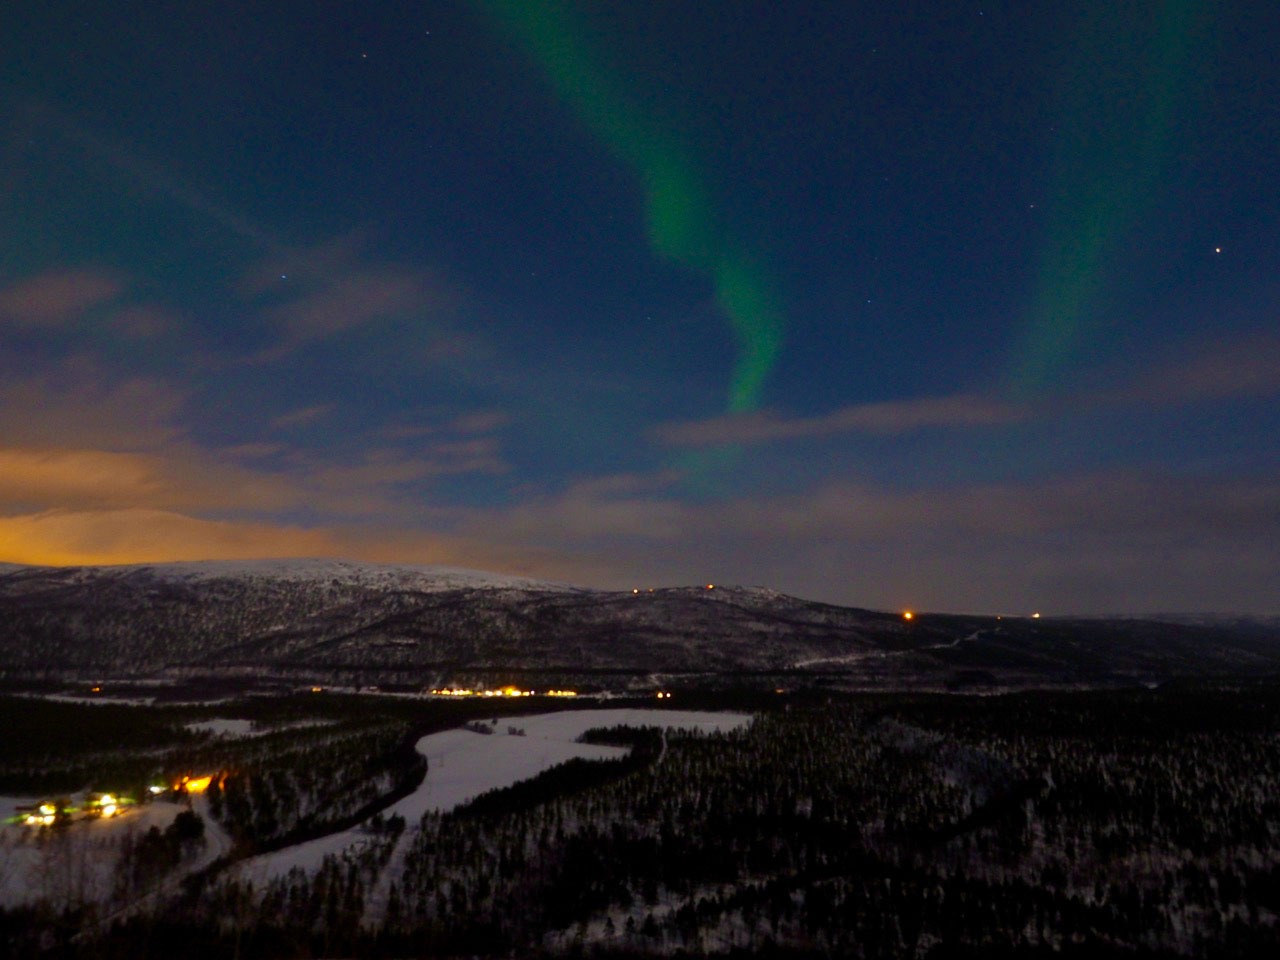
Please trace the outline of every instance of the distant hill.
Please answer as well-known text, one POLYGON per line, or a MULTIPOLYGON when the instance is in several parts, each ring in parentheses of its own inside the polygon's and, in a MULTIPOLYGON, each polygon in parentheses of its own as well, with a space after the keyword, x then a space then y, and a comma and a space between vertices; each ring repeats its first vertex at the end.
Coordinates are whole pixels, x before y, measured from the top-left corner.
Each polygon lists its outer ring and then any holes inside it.
POLYGON ((654 676, 708 682, 813 684, 916 689, 1016 688, 1029 686, 1155 683, 1178 677, 1251 676, 1280 673, 1280 623, 1248 620, 1044 619, 928 614, 906 621, 900 614, 814 603, 758 587, 672 587, 640 592, 613 592, 450 568, 394 566, 323 560, 280 560, 101 567, 0 567, 0 672, 9 678, 34 676, 146 678, 187 674, 327 678, 334 682, 437 684, 536 677, 606 687, 649 684, 654 676))

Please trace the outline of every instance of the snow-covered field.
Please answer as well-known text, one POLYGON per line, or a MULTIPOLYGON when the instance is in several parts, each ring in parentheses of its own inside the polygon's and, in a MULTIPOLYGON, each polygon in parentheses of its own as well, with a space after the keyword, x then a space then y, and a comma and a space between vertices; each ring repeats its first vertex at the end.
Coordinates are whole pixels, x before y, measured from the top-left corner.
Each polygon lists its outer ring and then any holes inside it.
MULTIPOLYGON (((0 826, 0 906, 11 908, 45 897, 71 902, 102 901, 110 895, 121 842, 126 835, 140 836, 153 826, 164 830, 185 807, 174 803, 158 801, 125 808, 118 815, 109 819, 90 819, 78 820, 56 834, 19 824, 0 826)), ((17 807, 49 798, 0 797, 0 814, 7 818, 15 813, 17 807)), ((221 838, 219 829, 208 834, 216 840, 221 838)))
MULTIPOLYGON (((489 735, 462 728, 425 736, 415 746, 428 759, 429 771, 420 788, 388 809, 384 815, 402 815, 408 826, 392 856, 392 869, 397 865, 424 812, 450 810, 490 790, 523 781, 572 758, 607 759, 625 754, 624 748, 578 743, 577 738, 588 729, 621 725, 645 726, 709 732, 737 729, 750 722, 751 716, 740 714, 634 709, 567 711, 541 715, 498 719, 489 735), (519 735, 509 732, 509 727, 524 731, 519 735)), ((110 896, 121 841, 129 832, 137 837, 153 826, 163 830, 184 806, 158 801, 128 808, 112 819, 77 821, 56 836, 21 825, 0 826, 0 906, 9 908, 44 897, 103 902, 110 896)), ((242 862, 236 869, 241 876, 256 882, 284 875, 296 866, 308 872, 318 869, 327 855, 337 855, 368 842, 366 831, 358 827, 242 862)), ((208 813, 206 797, 193 797, 193 808, 206 821, 205 848, 166 883, 166 888, 191 871, 200 869, 231 848, 231 840, 208 813)), ((205 721, 205 728, 226 735, 251 735, 248 722, 224 719, 205 721)), ((6 818, 41 798, 0 796, 0 818, 6 818)))
POLYGON ((281 731, 311 728, 330 725, 333 721, 321 719, 313 719, 289 722, 265 724, 245 719, 223 718, 212 718, 207 720, 193 721, 184 725, 185 729, 194 732, 207 732, 218 738, 246 738, 263 736, 281 731))
POLYGON ((213 718, 208 720, 196 721, 185 724, 185 729, 194 732, 208 732, 218 737, 227 737, 234 738, 251 736, 254 732, 253 721, 245 719, 213 718))
MULTIPOLYGON (((577 738, 588 729, 621 725, 673 728, 706 732, 727 731, 746 726, 752 717, 742 714, 658 710, 629 708, 570 711, 497 720, 493 734, 482 734, 463 728, 425 736, 415 746, 428 759, 428 773, 419 789, 387 810, 385 816, 403 815, 411 833, 425 812, 450 810, 488 791, 523 781, 572 758, 607 759, 625 754, 624 748, 577 743, 577 738), (507 733, 509 726, 524 730, 523 737, 507 733)), ((243 862, 239 869, 254 882, 283 875, 296 866, 310 873, 319 867, 327 855, 339 855, 350 847, 367 842, 367 835, 360 826, 243 862)))
POLYGON ((0 821, 7 821, 18 813, 18 807, 27 807, 47 799, 43 796, 20 797, 10 796, 0 796, 0 821))

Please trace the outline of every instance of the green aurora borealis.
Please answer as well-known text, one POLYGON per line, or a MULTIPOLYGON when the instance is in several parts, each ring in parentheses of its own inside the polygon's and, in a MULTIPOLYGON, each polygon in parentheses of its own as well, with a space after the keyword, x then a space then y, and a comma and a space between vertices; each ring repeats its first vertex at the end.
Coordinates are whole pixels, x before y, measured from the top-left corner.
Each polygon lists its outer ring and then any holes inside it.
POLYGON ((78 564, 313 556, 472 568, 593 587, 738 583, 857 607, 1014 613, 1274 612, 1280 540, 1280 4, 1072 2, 834 3, 829 0, 469 0, 108 4, 76 1, 6 5, 0 80, 0 563, 78 564))
POLYGON ((1114 278, 1113 260, 1144 215, 1159 200, 1178 142, 1178 125, 1193 107, 1207 56, 1207 11, 1201 0, 1178 0, 1125 16, 1105 7, 1081 15, 1077 36, 1066 46, 1070 53, 1059 66, 1057 136, 1051 212, 1026 329, 1015 360, 1012 379, 1015 390, 1030 393, 1053 388, 1056 379, 1118 307, 1107 300, 1107 288, 1114 278), (1157 22, 1144 26, 1133 22, 1145 15, 1157 22))
POLYGON ((656 254, 707 276, 713 284, 716 303, 729 322, 736 346, 727 406, 731 414, 756 410, 782 341, 783 318, 775 295, 754 259, 746 253, 751 245, 731 235, 711 200, 701 168, 676 136, 642 111, 622 92, 619 82, 600 63, 603 58, 579 35, 571 10, 556 0, 482 0, 482 4, 529 52, 563 101, 600 141, 631 170, 643 189, 643 203, 649 244, 656 254))

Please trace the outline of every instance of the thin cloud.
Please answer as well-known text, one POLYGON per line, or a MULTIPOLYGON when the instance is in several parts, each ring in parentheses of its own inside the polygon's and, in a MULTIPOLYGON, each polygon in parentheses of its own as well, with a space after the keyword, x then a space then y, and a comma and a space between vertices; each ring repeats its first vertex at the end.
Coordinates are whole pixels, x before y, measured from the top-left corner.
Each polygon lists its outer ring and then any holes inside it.
POLYGON ((970 428, 1011 424, 1027 419, 1031 414, 1027 408, 975 394, 945 396, 855 405, 816 417, 786 417, 767 411, 661 425, 654 430, 654 435, 665 444, 678 447, 703 447, 725 445, 744 445, 825 437, 848 433, 879 435, 898 435, 931 428, 970 428))
POLYGON ((1142 402, 1166 405, 1235 398, 1270 396, 1280 392, 1280 337, 1263 335, 1239 340, 1207 343, 1193 355, 1181 357, 1139 376, 1130 384, 1113 393, 1102 395, 1102 401, 1123 402, 1142 402))
POLYGON ((298 504, 306 497, 300 484, 288 475, 247 469, 182 442, 154 452, 117 452, 99 449, 37 448, 0 448, 0 506, 28 505, 43 508, 79 509, 89 507, 232 510, 248 513, 278 510, 298 504))
POLYGON ((365 325, 376 320, 398 318, 410 313, 436 310, 452 304, 441 284, 422 271, 391 267, 378 267, 358 270, 325 282, 320 288, 268 311, 268 316, 282 328, 288 341, 294 344, 331 337, 348 329, 365 325))
POLYGON ((855 405, 814 417, 788 417, 769 411, 663 424, 653 429, 652 436, 665 445, 682 448, 746 445, 820 438, 849 434, 896 436, 928 429, 967 429, 1011 425, 1037 418, 1054 418, 1089 411, 1141 405, 1173 406, 1208 401, 1270 396, 1280 392, 1280 338, 1265 335, 1236 341, 1207 343, 1193 355, 1174 358, 1142 371, 1118 386, 1063 396, 1041 405, 1017 404, 980 394, 960 394, 855 405))
POLYGON ((203 191, 174 177, 166 164, 147 158, 137 146, 115 142, 94 132, 82 121, 65 114, 49 101, 28 98, 21 106, 27 118, 79 150, 88 162, 87 168, 95 171, 100 163, 104 163, 134 186, 152 195, 173 203, 199 215, 208 222, 218 225, 231 234, 267 249, 279 249, 279 244, 257 225, 230 208, 213 200, 203 191))
POLYGON ((409 440, 442 435, 458 437, 467 437, 492 434, 502 430, 514 422, 514 418, 504 411, 489 409, 458 414, 450 418, 437 413, 434 420, 430 415, 424 415, 422 422, 391 424, 384 426, 379 432, 383 438, 393 440, 409 440))
POLYGON ((179 438, 185 431, 176 424, 187 403, 186 393, 160 380, 138 377, 119 379, 112 376, 98 361, 85 357, 72 357, 60 364, 56 370, 25 376, 10 373, 0 384, 0 444, 13 446, 91 448, 121 450, 149 449, 179 438))
POLYGON ((135 340, 153 340, 165 335, 184 331, 188 325, 171 311, 152 304, 134 304, 114 311, 108 320, 112 329, 124 337, 135 340))
POLYGON ((10 562, 44 565, 98 565, 220 559, 258 559, 266 557, 333 557, 376 562, 448 565, 582 583, 584 568, 573 560, 547 551, 404 528, 323 526, 313 527, 285 523, 206 520, 179 512, 150 509, 120 509, 116 510, 55 510, 12 516, 0 516, 0 558, 10 562))
POLYGON ((27 515, 0 517, 0 554, 14 562, 53 565, 155 562, 185 560, 257 558, 267 556, 334 556, 343 548, 329 531, 266 523, 209 521, 169 511, 141 508, 97 511, 48 511, 27 515))
POLYGON ((788 496, 754 496, 701 505, 686 503, 643 477, 603 478, 549 497, 504 509, 438 510, 427 521, 307 527, 269 519, 218 522, 183 511, 133 507, 23 511, 0 517, 0 559, 33 563, 108 563, 274 556, 337 556, 396 562, 456 564, 609 587, 709 582, 764 584, 803 596, 884 609, 909 604, 917 608, 998 613, 1131 613, 1201 609, 1275 613, 1274 572, 1280 564, 1280 485, 1273 480, 1212 480, 1159 475, 1091 474, 1065 479, 903 492, 870 484, 828 483, 788 496))
POLYGON ((497 410, 485 410, 460 415, 452 420, 447 426, 452 432, 463 434, 471 434, 492 433, 502 429, 511 424, 512 418, 510 414, 497 410))
POLYGON ((62 326, 79 319, 87 312, 119 298, 125 290, 122 280, 113 273, 93 268, 49 269, 18 282, 0 291, 0 322, 27 328, 48 328, 62 326))
POLYGON ((334 410, 334 404, 320 404, 308 406, 293 410, 272 419, 272 426, 278 429, 286 429, 296 426, 312 423, 326 416, 334 410))
POLYGON ((479 438, 436 446, 412 458, 395 451, 371 451, 350 462, 315 459, 300 451, 276 453, 271 467, 261 465, 264 452, 253 447, 237 455, 231 448, 213 452, 186 441, 171 443, 146 452, 120 452, 94 448, 45 448, 0 447, 0 511, 31 509, 146 508, 260 517, 298 509, 317 510, 336 518, 378 514, 404 515, 413 513, 422 485, 437 477, 505 472, 508 468, 492 439, 479 438))
POLYGON ((98 450, 50 450, 0 449, 0 504, 78 505, 131 504, 163 496, 164 483, 159 474, 156 458, 131 453, 114 453, 98 450))
POLYGON ((1052 480, 905 491, 868 484, 830 482, 787 496, 753 496, 694 505, 660 493, 578 486, 558 496, 500 511, 475 511, 461 521, 457 532, 473 539, 499 539, 577 559, 593 584, 607 586, 709 582, 764 584, 803 596, 884 609, 906 604, 929 609, 988 612, 1131 613, 1176 610, 1275 612, 1274 571, 1280 567, 1280 484, 1267 480, 1212 480, 1158 475, 1102 473, 1052 480))
POLYGON ((309 343, 322 341, 377 323, 412 320, 428 333, 437 352, 446 357, 458 349, 444 321, 455 314, 465 300, 456 286, 432 269, 377 261, 362 253, 363 241, 358 235, 349 235, 311 247, 276 252, 248 270, 236 286, 276 335, 276 343, 254 359, 260 362, 273 361, 309 343))
POLYGON ((366 510, 393 510, 396 506, 394 492, 438 477, 474 474, 499 474, 507 472, 509 466, 502 457, 497 442, 490 438, 476 438, 471 440, 435 443, 414 451, 412 456, 393 450, 375 450, 367 452, 356 462, 316 464, 306 472, 306 485, 325 501, 349 511, 355 503, 367 502, 366 510))

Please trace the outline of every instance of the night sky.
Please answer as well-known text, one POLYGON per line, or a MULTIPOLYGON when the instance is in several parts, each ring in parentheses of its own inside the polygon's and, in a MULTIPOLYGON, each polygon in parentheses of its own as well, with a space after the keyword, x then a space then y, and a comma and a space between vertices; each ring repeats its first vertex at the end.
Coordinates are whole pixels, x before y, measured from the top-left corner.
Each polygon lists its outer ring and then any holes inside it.
POLYGON ((900 3, 725 0, 182 3, 7 0, 0 42, 0 561, 59 564, 315 555, 483 568, 617 588, 701 582, 761 584, 803 596, 870 607, 1018 613, 1280 612, 1280 5, 1258 3, 972 2, 900 3))

